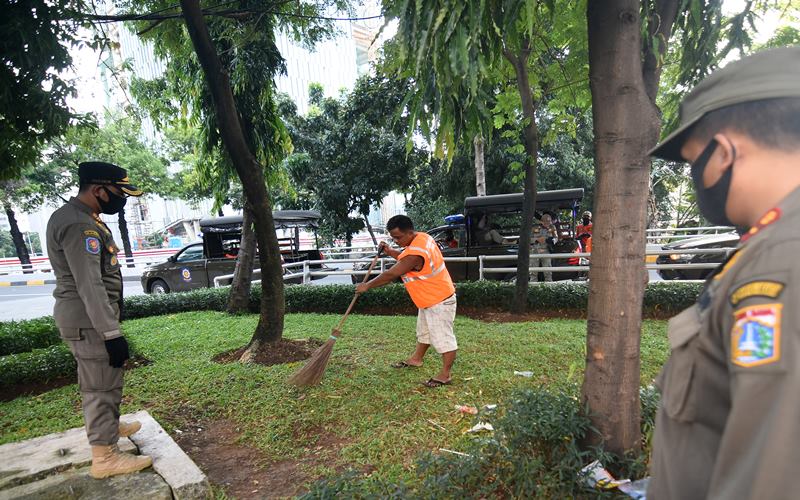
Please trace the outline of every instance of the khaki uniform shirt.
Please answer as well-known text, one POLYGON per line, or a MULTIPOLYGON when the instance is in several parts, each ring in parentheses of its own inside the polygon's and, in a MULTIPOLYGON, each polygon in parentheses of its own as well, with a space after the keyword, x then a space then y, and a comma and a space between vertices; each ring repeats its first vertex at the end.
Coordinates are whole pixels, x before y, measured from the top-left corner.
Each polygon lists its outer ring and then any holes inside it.
POLYGON ((696 305, 684 311, 669 322, 670 357, 656 383, 663 395, 657 415, 648 500, 677 499, 770 499, 797 498, 796 478, 800 464, 800 263, 800 192, 799 188, 767 214, 741 241, 738 249, 709 279, 696 305))
POLYGON ((90 208, 73 197, 69 202, 54 212, 48 223, 46 233, 48 253, 57 282, 54 294, 55 299, 54 318, 64 338, 75 340, 70 332, 82 328, 92 328, 101 333, 107 340, 121 336, 119 324, 119 307, 122 297, 122 277, 117 256, 118 249, 108 228, 90 208))

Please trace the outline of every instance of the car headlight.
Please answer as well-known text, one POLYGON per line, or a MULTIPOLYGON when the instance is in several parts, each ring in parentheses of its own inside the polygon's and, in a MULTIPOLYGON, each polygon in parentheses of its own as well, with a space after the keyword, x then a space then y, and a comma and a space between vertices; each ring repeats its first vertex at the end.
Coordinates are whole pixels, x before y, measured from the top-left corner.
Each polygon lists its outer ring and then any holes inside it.
POLYGON ((685 260, 689 260, 695 255, 691 254, 670 254, 669 257, 670 260, 675 261, 685 260))

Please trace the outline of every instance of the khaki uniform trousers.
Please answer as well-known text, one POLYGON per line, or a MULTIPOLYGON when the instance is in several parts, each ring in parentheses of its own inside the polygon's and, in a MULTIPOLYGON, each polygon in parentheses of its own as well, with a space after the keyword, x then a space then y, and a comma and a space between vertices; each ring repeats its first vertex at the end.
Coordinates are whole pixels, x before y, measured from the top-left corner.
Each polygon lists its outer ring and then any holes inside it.
MULTIPOLYGON (((532 257, 530 260, 530 267, 551 267, 552 263, 552 259, 548 257, 542 257, 536 258, 532 257)), ((547 246, 533 246, 531 250, 531 254, 543 254, 550 253, 547 246)), ((553 275, 552 271, 543 271, 545 282, 553 282, 553 275)), ((536 272, 531 272, 529 281, 538 282, 538 271, 536 272)))
MULTIPOLYGON (((116 444, 119 438, 118 430, 123 383, 123 369, 110 367, 108 354, 105 348, 105 338, 94 329, 72 329, 70 338, 64 338, 77 362, 78 377, 87 434, 90 445, 97 446, 104 446, 116 444)), ((62 328, 62 336, 66 333, 62 328)))

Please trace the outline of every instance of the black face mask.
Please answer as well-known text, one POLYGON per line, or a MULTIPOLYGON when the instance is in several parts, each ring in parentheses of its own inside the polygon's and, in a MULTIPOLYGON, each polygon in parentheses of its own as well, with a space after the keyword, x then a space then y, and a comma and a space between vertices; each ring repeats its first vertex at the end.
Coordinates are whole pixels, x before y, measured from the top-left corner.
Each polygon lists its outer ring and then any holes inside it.
POLYGON ((108 196, 109 200, 105 201, 99 197, 95 197, 100 207, 102 213, 110 215, 116 214, 120 212, 126 204, 127 200, 127 197, 116 195, 107 188, 103 187, 108 196))
POLYGON ((725 171, 719 180, 712 187, 704 188, 703 175, 707 164, 719 144, 713 138, 696 160, 691 166, 691 173, 697 196, 697 201, 700 212, 710 223, 719 225, 730 226, 734 225, 726 215, 725 209, 731 182, 733 165, 725 171))
POLYGON ((588 225, 591 221, 588 217, 585 217, 582 219, 583 225, 588 225))

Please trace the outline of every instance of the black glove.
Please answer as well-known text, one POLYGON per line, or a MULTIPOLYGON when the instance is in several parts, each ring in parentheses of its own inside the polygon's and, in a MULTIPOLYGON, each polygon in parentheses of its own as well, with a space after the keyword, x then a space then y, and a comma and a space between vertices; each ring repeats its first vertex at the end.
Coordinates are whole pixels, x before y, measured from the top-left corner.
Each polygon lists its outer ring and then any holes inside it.
POLYGON ((130 359, 128 344, 124 336, 122 336, 105 341, 105 347, 109 355, 109 365, 115 368, 119 368, 123 367, 125 360, 130 359))

